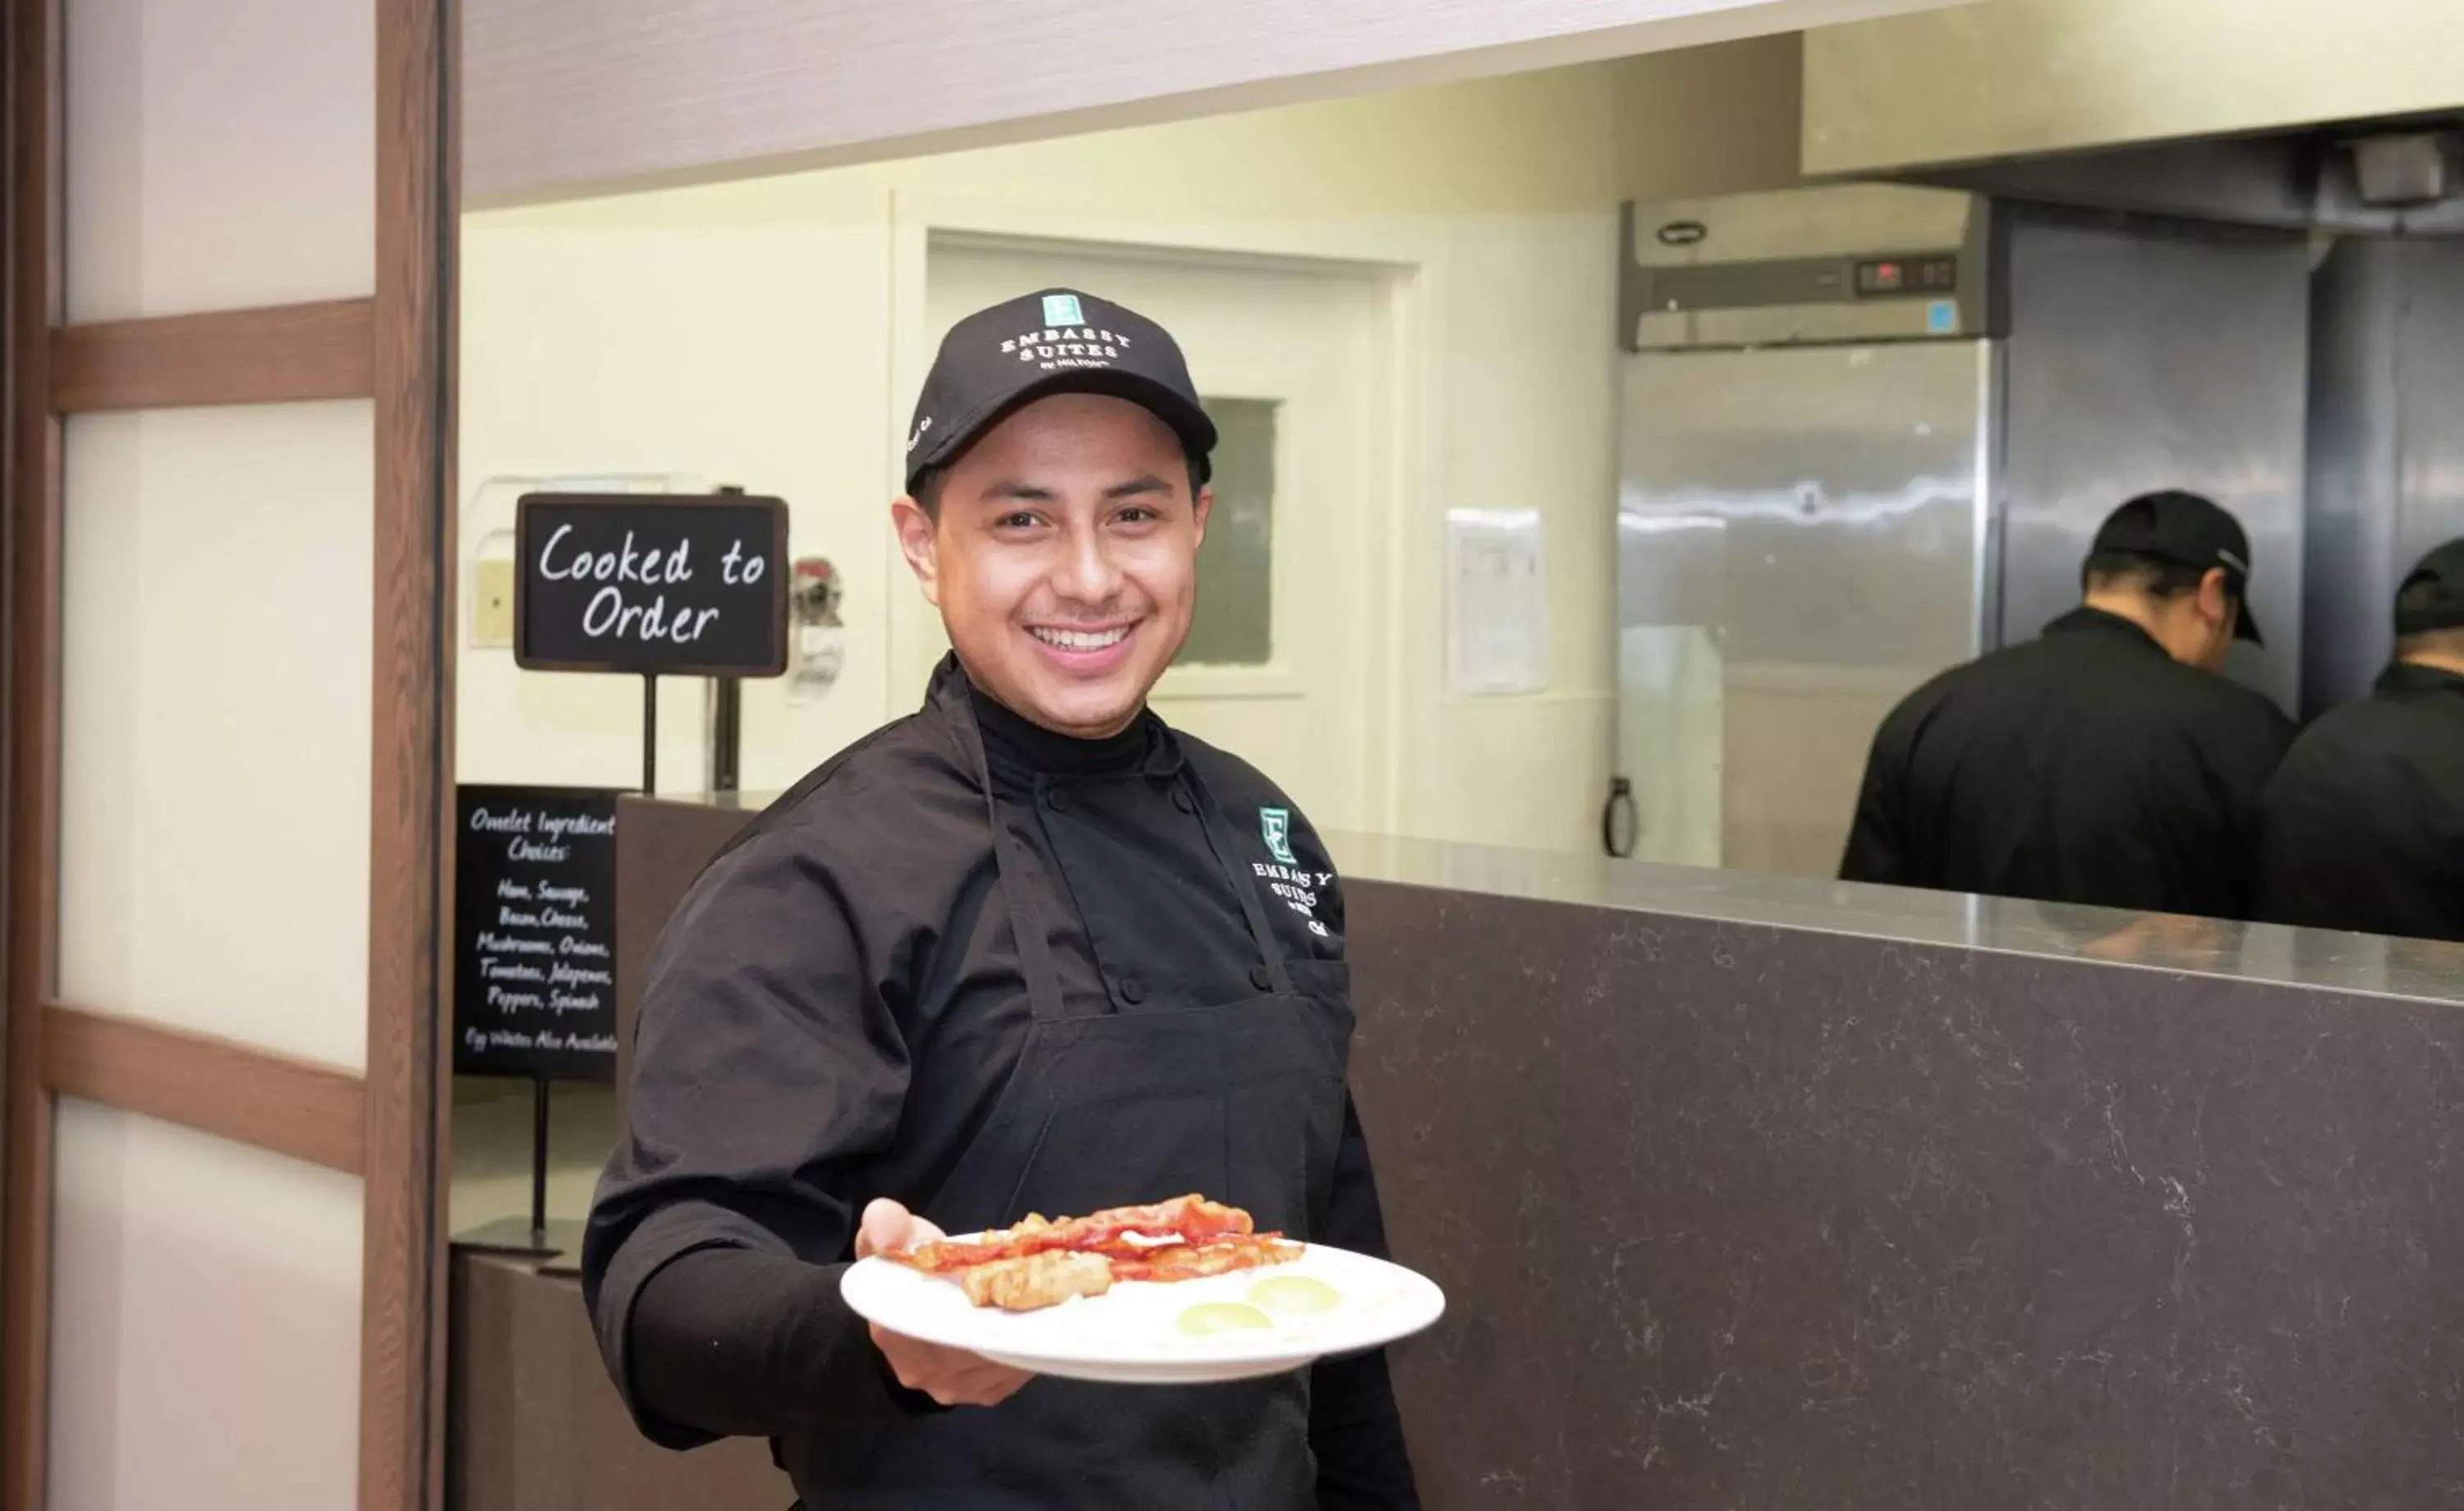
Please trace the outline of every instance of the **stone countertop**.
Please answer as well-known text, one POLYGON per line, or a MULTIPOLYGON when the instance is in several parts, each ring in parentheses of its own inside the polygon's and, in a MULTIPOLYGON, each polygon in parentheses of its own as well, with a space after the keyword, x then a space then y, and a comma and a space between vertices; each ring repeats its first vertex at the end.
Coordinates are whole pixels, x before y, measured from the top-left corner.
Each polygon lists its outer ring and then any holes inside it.
POLYGON ((2046 954, 1363 881, 1349 898, 1356 1039, 1352 1072, 1397 1255, 1444 1285, 1451 1307, 1437 1329, 1398 1349, 1396 1377, 1430 1505, 1813 1511, 1839 1508, 2307 1508, 2464 1504, 2464 1212, 2452 1176, 2464 1158, 2464 1018, 2451 1004, 2046 954))
MULTIPOLYGON (((1853 934, 1880 941, 1947 945, 2047 958, 2079 959, 2382 996, 2464 1003, 2464 945, 2342 933, 1699 867, 1623 861, 1595 853, 1535 851, 1338 831, 1324 835, 1348 883, 1371 881, 1663 915, 1853 934)), ((662 795, 657 804, 747 817, 766 806, 776 794, 662 795)))
MULTIPOLYGON (((1357 1031, 1351 1068, 1397 1255, 1447 1288, 1446 1319, 1396 1352, 1397 1389, 1430 1511, 1519 1506, 1785 1511, 1925 1506, 2268 1511, 2463 1504, 2464 1214, 2452 1176, 2464 1162, 2464 1018, 2443 953, 2390 941, 1341 835, 1357 1031)), ((660 800, 620 826, 620 949, 634 957, 739 814, 660 800)))

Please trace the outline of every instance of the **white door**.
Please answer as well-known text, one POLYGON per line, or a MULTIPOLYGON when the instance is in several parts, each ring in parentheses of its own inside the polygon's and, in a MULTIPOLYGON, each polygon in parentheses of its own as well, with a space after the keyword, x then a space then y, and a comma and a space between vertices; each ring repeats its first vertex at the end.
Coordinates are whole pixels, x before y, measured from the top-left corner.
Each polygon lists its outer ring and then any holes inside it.
MULTIPOLYGON (((1164 325, 1183 346, 1195 382, 1222 433, 1215 463, 1216 510, 1200 558, 1198 612, 1189 646, 1155 692, 1154 707, 1174 725, 1245 757, 1280 784, 1322 829, 1374 828, 1373 789, 1388 750, 1384 690, 1389 653, 1381 564, 1393 553, 1388 459, 1391 455, 1384 281, 1374 272, 1348 265, 1229 259, 1089 245, 934 238, 927 266, 927 314, 933 343, 967 313, 1045 286, 1070 285, 1130 306, 1164 325)), ((935 636, 917 636, 913 687, 947 646, 935 636)))

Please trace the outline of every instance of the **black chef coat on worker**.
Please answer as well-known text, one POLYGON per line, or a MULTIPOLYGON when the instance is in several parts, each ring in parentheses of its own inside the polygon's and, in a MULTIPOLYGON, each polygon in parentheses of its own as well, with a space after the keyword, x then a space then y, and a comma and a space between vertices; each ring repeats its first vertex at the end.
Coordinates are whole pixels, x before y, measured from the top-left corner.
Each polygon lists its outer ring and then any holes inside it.
POLYGON ((2255 815, 2265 784, 2290 742, 2292 722, 2265 697, 2226 678, 2176 662, 2138 624, 2085 606, 2052 622, 2041 639, 1991 653, 1936 677, 1899 705, 1877 732, 1840 874, 1841 879, 2229 919, 2247 916, 2255 859, 2255 815))
MULTIPOLYGON (((1245 872, 1288 984, 1350 1032, 1341 895, 1323 844, 1286 797, 1247 765, 1147 715, 1113 740, 1079 742, 1039 729, 975 691, 951 660, 937 672, 927 706, 825 764, 745 830, 682 902, 649 962, 623 1137, 599 1188, 583 1249, 584 1290, 610 1370, 647 1435, 680 1448, 722 1434, 767 1435, 808 1505, 1306 1508, 1311 1490, 1325 1510, 1418 1507, 1381 1351, 1265 1385, 1163 1390, 1039 1379, 1002 1407, 943 1412, 897 1386, 837 1288, 865 1202, 887 1195, 935 1217, 935 1195, 962 1177, 1042 1042, 1024 982, 1046 955, 1070 1031, 1127 1015, 1189 1016, 1210 1004, 1280 1001, 1228 866, 1245 872), (902 1443, 964 1433, 960 1448, 910 1455, 910 1463, 967 1457, 964 1483, 911 1493, 877 1483, 902 1443), (1002 1478, 1066 1436, 1071 1484, 1002 1478), (1123 1445, 1107 1437, 1163 1409, 1187 1417, 1186 1452, 1170 1452, 1177 1417, 1123 1445), (1005 884, 1018 886, 1042 944, 1023 959, 1005 884), (1008 839, 996 855, 980 772, 987 768, 1008 839), (1045 1416, 1037 1443, 1003 1445, 1000 1432, 1045 1416), (1205 1435, 1237 1422, 1244 1466, 1205 1435)), ((1373 1176, 1337 1059, 1330 1062, 1324 1210, 1298 1219, 1294 1236, 1381 1254, 1385 1246, 1373 1176)), ((1124 1129, 1155 1127, 1136 1085, 1071 1087, 1076 1096, 1119 1096, 1124 1129)), ((1106 1148, 1074 1153, 1099 1186, 1106 1148)), ((1119 1190, 1117 1201, 1155 1200, 1179 1192, 1119 1190)), ((1024 1214, 952 1214, 991 1225, 1024 1214)))
POLYGON ((2261 810, 2260 917, 2287 924, 2414 938, 2464 941, 2464 675, 2400 662, 2386 669, 2370 695, 2324 714, 2301 734, 2267 789, 2261 810))

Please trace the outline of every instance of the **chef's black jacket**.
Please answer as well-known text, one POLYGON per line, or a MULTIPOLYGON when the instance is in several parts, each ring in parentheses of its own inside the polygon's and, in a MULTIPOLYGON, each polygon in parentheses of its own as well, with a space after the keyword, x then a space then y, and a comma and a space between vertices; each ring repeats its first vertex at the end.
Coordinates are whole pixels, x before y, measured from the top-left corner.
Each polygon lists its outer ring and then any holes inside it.
MULTIPOLYGON (((1290 800, 1248 765, 1147 715, 1118 737, 1087 743, 1046 733, 980 695, 947 661, 923 712, 887 727, 816 771, 749 826, 696 882, 648 963, 625 1128, 594 1200, 583 1250, 584 1291, 610 1371, 646 1434, 677 1448, 727 1434, 766 1435, 808 1505, 1243 1507, 1416 1508, 1418 1503, 1382 1352, 1321 1363, 1263 1406, 1230 1387, 1163 1390, 1038 1380, 1003 1406, 944 1412, 896 1385, 838 1287, 865 1203, 887 1195, 935 1216, 934 1200, 1010 1118, 1009 1102, 1045 1044, 1023 983, 1046 961, 1065 1032, 1103 1042, 1105 1020, 1144 1014, 1166 1025, 1207 1004, 1255 1003, 1271 1030, 1271 974, 1350 1037, 1341 892, 1328 852, 1290 800), (883 1445, 935 1431, 980 1438, 913 1456, 955 1486, 883 1485, 883 1445), (1282 1489, 1243 1489, 1227 1460, 1284 1432, 1292 1441, 1255 1449, 1282 1489), (1115 1419, 1166 1411, 1128 1455, 1109 1436, 1115 1419), (1066 1463, 1072 1484, 1034 1483, 1027 1448, 1066 1463), (1046 1420, 1034 1444, 1001 1443, 1001 1423, 1046 1420), (993 843, 982 773, 988 771, 1005 841, 993 843), (1239 1422, 1233 1446, 1204 1436, 1239 1422), (1243 900, 1229 868, 1257 884, 1243 900)), ((1384 1235, 1367 1150, 1335 1059, 1324 1068, 1324 1205, 1293 1236, 1382 1254, 1384 1235)), ((1061 1152, 1011 1129, 1047 1169, 1058 1152, 1085 1199, 1153 1200, 1180 1193, 1107 1188, 1103 1167, 1123 1159, 1106 1104, 1061 1152)), ((1117 1097, 1122 1137, 1177 1136, 1126 1085, 1071 1088, 1080 1097, 1117 1097)), ((1023 1214, 959 1214, 989 1226, 1023 1214)))
POLYGON ((2260 795, 2292 737, 2292 722, 2265 697, 2226 678, 2175 662, 2143 628, 2121 617, 2084 606, 2055 621, 2040 639, 1989 654, 1936 677, 1896 707, 1876 734, 1840 874, 1846 880, 2224 918, 2248 917, 2255 861, 2255 821, 2260 795))
POLYGON ((2370 695, 2326 713, 2301 734, 2267 789, 2261 811, 2260 915, 2274 922, 2405 937, 2464 941, 2464 675, 2400 662, 2386 669, 2370 695))

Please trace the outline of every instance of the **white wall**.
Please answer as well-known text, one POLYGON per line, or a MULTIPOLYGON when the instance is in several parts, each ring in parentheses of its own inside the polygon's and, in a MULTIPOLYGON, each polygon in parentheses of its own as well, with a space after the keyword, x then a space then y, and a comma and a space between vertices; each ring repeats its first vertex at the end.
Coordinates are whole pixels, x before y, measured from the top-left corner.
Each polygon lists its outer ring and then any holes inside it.
MULTIPOLYGON (((366 1055, 373 411, 355 403, 73 416, 64 435, 59 992, 70 1002, 358 1068, 366 1055)), ((64 1102, 57 1116, 48 1504, 65 1509, 167 1504, 208 1510, 349 1504, 356 1491, 361 1181, 95 1105, 64 1102)), ((374 19, 371 6, 336 0, 66 0, 64 298, 70 319, 90 320, 367 295, 374 279, 374 19)))
POLYGON ((1807 38, 1804 156, 1808 171, 1834 173, 2452 108, 2464 103, 2464 8, 2450 0, 1996 0, 1981 5, 1826 29, 1807 38))
MULTIPOLYGON (((903 329, 919 220, 957 213, 973 225, 1071 226, 1092 239, 1427 263, 1425 330, 1405 383, 1418 404, 1404 464, 1407 515, 1397 540, 1399 613, 1400 829, 1441 837, 1577 849, 1593 844, 1606 768, 1612 675, 1615 205, 1620 196, 1767 186, 1792 174, 1795 48, 1781 40, 855 168, 469 217, 464 237, 462 477, 467 496, 494 474, 672 472, 784 493, 794 508, 794 549, 826 553, 847 577, 850 668, 825 706, 790 711, 781 682, 747 688, 746 786, 779 787, 920 695, 889 673, 890 602, 914 591, 893 558, 886 514, 913 379, 926 354, 903 329), (1440 521, 1452 506, 1538 508, 1549 535, 1552 631, 1550 687, 1531 697, 1451 699, 1441 686, 1440 521), (1689 135, 1709 109, 1737 129, 1689 135)), ((514 673, 505 650, 466 650, 461 666, 460 768, 464 779, 631 784, 638 773, 639 687, 626 679, 514 673)), ((699 777, 697 690, 677 688, 662 717, 677 727, 662 756, 662 787, 681 791, 699 777)), ((466 519, 466 548, 509 515, 466 519)), ((1328 633, 1376 633, 1337 620, 1328 633)))

